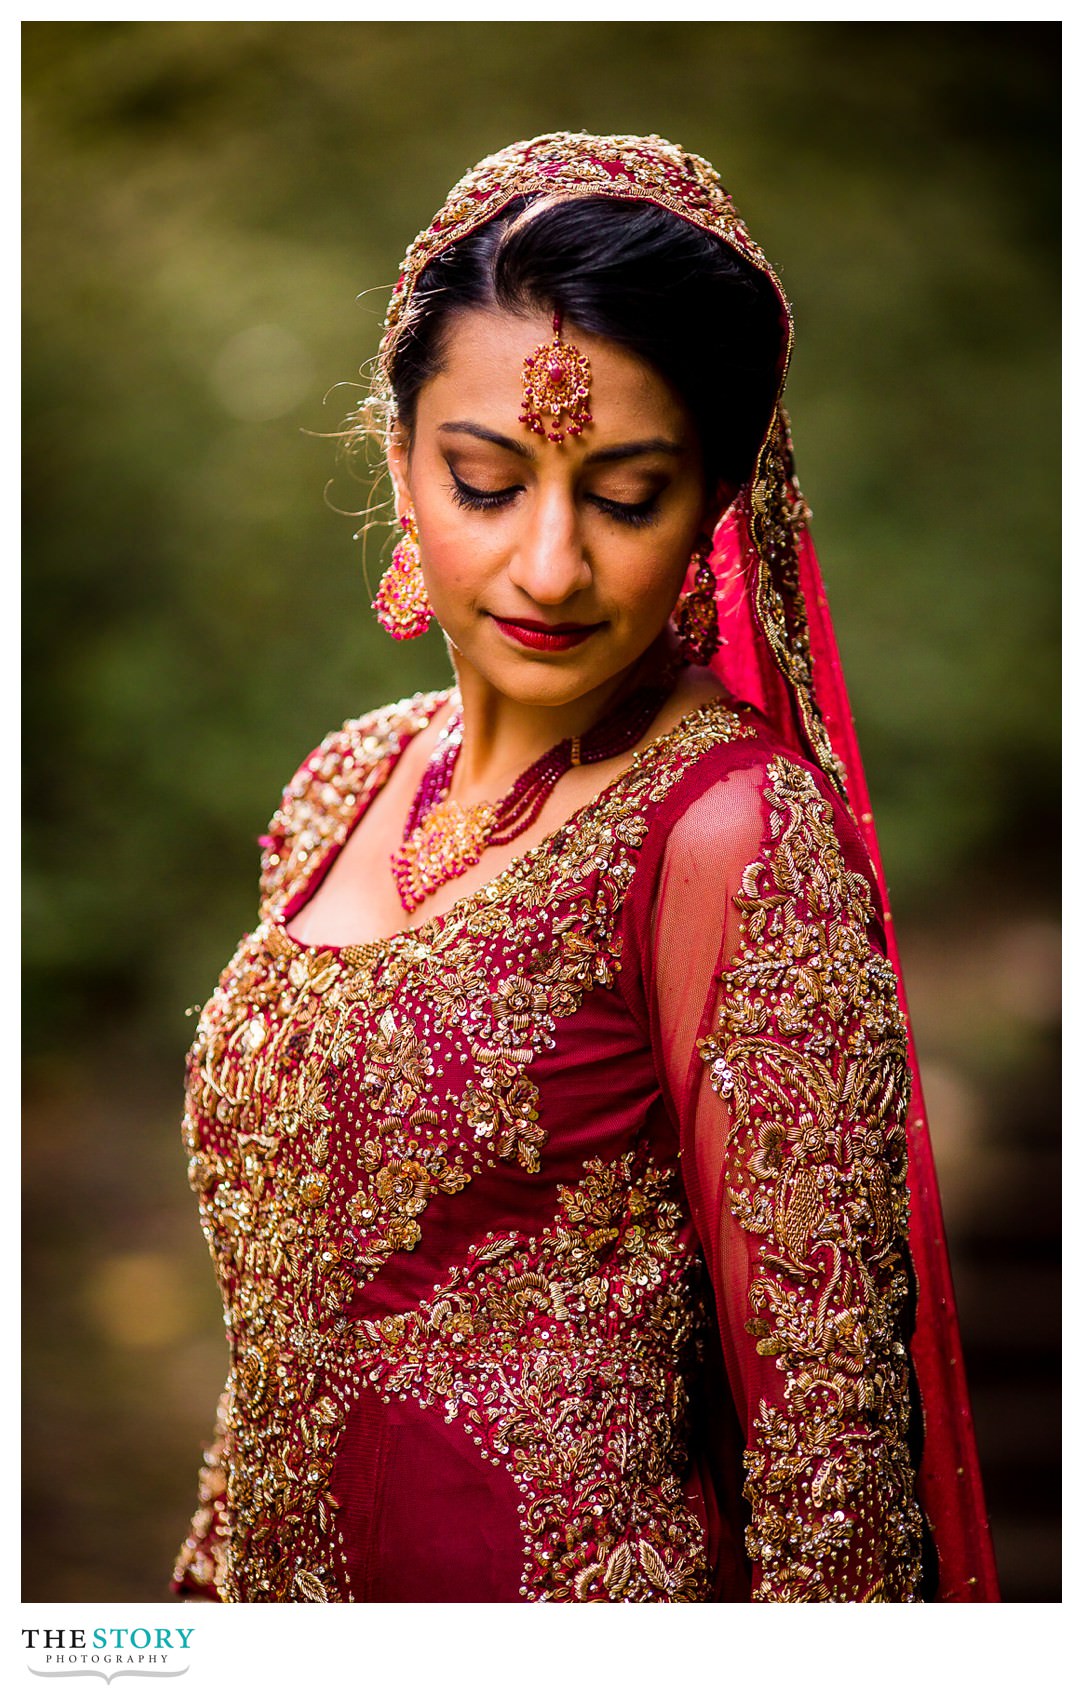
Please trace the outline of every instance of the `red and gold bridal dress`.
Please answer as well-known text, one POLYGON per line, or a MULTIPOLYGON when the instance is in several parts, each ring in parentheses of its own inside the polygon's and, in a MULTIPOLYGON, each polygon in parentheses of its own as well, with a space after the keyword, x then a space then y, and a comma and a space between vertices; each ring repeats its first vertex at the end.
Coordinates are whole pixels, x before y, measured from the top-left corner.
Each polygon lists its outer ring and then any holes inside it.
POLYGON ((720 696, 650 743, 600 796, 478 892, 413 930, 364 946, 302 946, 288 930, 407 743, 445 700, 432 694, 365 716, 327 738, 292 779, 264 843, 261 913, 203 1011, 189 1061, 185 1133, 192 1179, 223 1296, 232 1363, 174 1587, 229 1601, 896 1601, 967 1596, 944 1587, 916 1491, 921 1419, 907 1343, 915 1298, 907 1251, 907 1039, 884 942, 876 881, 857 825, 820 768, 777 742, 755 713, 720 696))

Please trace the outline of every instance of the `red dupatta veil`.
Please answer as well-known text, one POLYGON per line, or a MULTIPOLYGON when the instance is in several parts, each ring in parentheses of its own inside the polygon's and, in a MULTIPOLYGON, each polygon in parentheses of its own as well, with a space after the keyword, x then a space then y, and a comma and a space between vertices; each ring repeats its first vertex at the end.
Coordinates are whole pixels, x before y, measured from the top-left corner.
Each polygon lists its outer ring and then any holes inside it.
MULTIPOLYGON (((809 514, 794 475, 789 423, 780 401, 793 342, 792 312, 780 284, 709 163, 659 138, 555 133, 516 144, 484 160, 455 186, 437 217, 411 244, 392 297, 380 351, 378 386, 389 401, 388 366, 414 285, 429 262, 521 196, 585 197, 650 200, 727 243, 769 279, 777 296, 784 335, 774 413, 753 472, 716 529, 713 548, 721 642, 713 668, 731 694, 760 710, 782 742, 817 763, 840 793, 858 822, 880 885, 887 951, 899 978, 900 1001, 906 1010, 897 945, 869 799, 828 605, 808 524, 809 514)), ((964 1372, 937 1182, 912 1036, 908 1051, 913 1078, 908 1124, 911 1255, 918 1294, 911 1350, 925 1427, 918 1493, 937 1552, 939 1601, 990 1601, 999 1598, 964 1372)))

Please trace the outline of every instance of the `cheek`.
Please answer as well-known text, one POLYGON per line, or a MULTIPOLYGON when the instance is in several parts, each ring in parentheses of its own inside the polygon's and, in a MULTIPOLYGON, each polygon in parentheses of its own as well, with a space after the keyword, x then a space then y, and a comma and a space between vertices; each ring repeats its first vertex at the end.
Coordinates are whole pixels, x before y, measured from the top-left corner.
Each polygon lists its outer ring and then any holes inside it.
POLYGON ((622 605, 631 620, 657 621, 668 615, 680 594, 686 574, 688 557, 682 547, 661 547, 653 541, 637 538, 632 546, 620 552, 619 566, 615 567, 613 576, 615 584, 614 601, 622 605))
POLYGON ((491 543, 469 523, 470 516, 443 515, 428 524, 419 510, 418 527, 422 569, 434 607, 439 612, 441 606, 470 600, 483 581, 490 565, 491 543))

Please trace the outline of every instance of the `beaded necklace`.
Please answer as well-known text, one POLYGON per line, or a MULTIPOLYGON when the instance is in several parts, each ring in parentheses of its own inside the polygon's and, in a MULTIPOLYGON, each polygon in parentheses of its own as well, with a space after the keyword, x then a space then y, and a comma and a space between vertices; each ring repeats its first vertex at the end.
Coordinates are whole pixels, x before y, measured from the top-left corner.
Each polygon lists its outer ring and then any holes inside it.
POLYGON ((391 856, 391 868, 404 910, 411 914, 429 896, 477 863, 488 846, 510 843, 534 822, 560 779, 571 767, 594 764, 629 750, 639 741, 671 693, 678 668, 670 666, 654 682, 639 686, 609 710, 587 733, 565 738, 533 762, 498 801, 463 806, 448 796, 462 745, 463 725, 461 705, 456 707, 439 738, 418 787, 406 821, 402 844, 391 856))

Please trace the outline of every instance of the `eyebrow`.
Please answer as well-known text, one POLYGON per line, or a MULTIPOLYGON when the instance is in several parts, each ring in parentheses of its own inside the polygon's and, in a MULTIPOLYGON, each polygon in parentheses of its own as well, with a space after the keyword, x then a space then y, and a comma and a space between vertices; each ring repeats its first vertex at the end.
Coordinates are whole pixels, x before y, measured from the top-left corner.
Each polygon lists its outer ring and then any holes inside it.
MULTIPOLYGON (((616 445, 596 451, 586 457, 586 464, 611 463, 654 453, 678 456, 683 450, 679 443, 659 436, 616 445)), ((437 427, 440 431, 466 435, 502 448, 526 460, 535 460, 535 454, 530 446, 470 421, 448 421, 437 427)))

